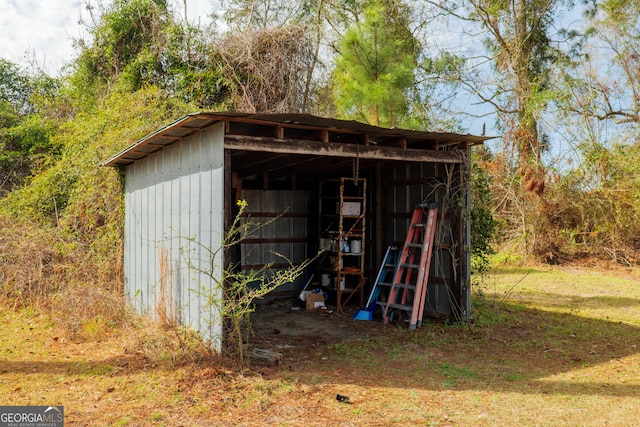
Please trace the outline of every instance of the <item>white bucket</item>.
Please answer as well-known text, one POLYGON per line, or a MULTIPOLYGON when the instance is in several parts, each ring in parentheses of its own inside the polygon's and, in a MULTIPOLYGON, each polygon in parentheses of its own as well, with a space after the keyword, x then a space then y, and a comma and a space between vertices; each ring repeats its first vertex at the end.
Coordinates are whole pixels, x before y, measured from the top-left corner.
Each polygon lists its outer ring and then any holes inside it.
POLYGON ((362 241, 360 240, 353 240, 349 243, 351 243, 351 252, 353 253, 360 254, 362 250, 362 241))
POLYGON ((325 287, 330 285, 331 283, 331 278, 329 274, 322 274, 321 277, 321 285, 325 287))

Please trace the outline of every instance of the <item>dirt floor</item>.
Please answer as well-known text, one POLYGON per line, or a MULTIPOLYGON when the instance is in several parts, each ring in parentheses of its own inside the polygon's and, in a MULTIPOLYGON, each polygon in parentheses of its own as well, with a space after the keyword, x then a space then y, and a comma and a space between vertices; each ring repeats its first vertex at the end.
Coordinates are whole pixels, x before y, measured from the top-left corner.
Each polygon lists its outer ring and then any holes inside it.
POLYGON ((378 318, 374 321, 368 321, 354 320, 353 316, 358 309, 354 306, 348 306, 342 313, 337 311, 335 306, 329 305, 324 309, 306 310, 303 305, 293 299, 279 299, 260 306, 252 315, 252 321, 254 336, 251 341, 254 348, 276 351, 293 360, 299 361, 302 356, 316 348, 325 347, 346 340, 363 340, 369 337, 384 333, 384 327, 378 318))

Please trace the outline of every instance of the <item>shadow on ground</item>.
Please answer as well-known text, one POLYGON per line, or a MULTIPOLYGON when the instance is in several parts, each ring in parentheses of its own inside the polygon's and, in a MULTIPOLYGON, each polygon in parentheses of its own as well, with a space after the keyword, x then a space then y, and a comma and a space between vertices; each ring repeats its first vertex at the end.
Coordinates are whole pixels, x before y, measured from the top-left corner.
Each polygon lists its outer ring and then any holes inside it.
MULTIPOLYGON (((542 394, 629 396, 640 396, 640 380, 632 363, 626 358, 640 354, 640 327, 628 324, 528 308, 515 304, 495 302, 481 310, 482 319, 472 325, 449 325, 436 320, 427 321, 423 327, 410 332, 404 324, 383 325, 379 322, 355 321, 348 315, 293 311, 289 302, 276 302, 255 312, 253 322, 255 333, 253 346, 280 351, 285 356, 281 368, 302 381, 317 383, 338 381, 361 386, 399 387, 432 390, 463 389, 542 394), (602 368, 615 373, 614 377, 603 376, 593 371, 602 368)), ((617 307, 639 304, 635 299, 607 297, 597 303, 617 307)))

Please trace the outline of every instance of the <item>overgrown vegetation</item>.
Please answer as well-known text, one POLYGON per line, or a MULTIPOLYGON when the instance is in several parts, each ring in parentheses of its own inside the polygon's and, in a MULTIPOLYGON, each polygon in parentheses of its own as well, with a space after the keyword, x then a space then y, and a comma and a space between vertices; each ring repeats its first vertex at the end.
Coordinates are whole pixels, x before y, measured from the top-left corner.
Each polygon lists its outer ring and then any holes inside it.
POLYGON ((50 107, 54 97, 58 92, 58 82, 41 73, 32 74, 7 60, 0 59, 0 198, 12 190, 20 187, 28 176, 40 166, 44 165, 50 159, 55 159, 60 146, 50 140, 59 121, 50 107))
MULTIPOLYGON (((490 266, 490 261, 489 256, 493 254, 496 235, 497 222, 494 218, 492 210, 491 185, 490 178, 486 170, 481 167, 478 159, 472 160, 471 165, 470 177, 471 183, 471 204, 470 208, 471 228, 471 256, 472 280, 474 284, 482 283, 490 266)), ((476 150, 473 155, 481 158, 482 154, 485 150, 476 150)))
POLYGON ((56 161, 31 176, 27 184, 3 197, 0 232, 0 282, 3 286, 3 296, 16 306, 25 307, 31 305, 53 309, 54 316, 69 327, 69 332, 73 335, 86 323, 94 321, 99 316, 109 323, 119 324, 123 321, 122 278, 122 235, 123 212, 121 183, 116 170, 99 167, 100 161, 169 120, 188 111, 188 107, 168 98, 158 90, 150 87, 123 97, 121 93, 115 93, 103 100, 93 114, 80 113, 59 128, 51 142, 62 147, 56 161))
POLYGON ((250 317, 255 310, 256 301, 281 286, 292 282, 303 273, 313 260, 307 260, 295 265, 281 254, 275 254, 289 264, 288 268, 272 270, 273 264, 268 264, 260 269, 247 272, 241 271, 234 265, 228 265, 222 272, 215 268, 217 259, 221 257, 224 251, 254 236, 257 231, 274 220, 262 223, 243 220, 242 216, 248 206, 246 200, 238 200, 238 210, 234 221, 226 232, 221 247, 213 249, 192 239, 187 240, 204 251, 206 260, 194 260, 189 250, 184 254, 188 268, 198 272, 209 279, 213 285, 201 285, 197 293, 206 300, 205 311, 211 310, 214 314, 206 320, 212 325, 223 323, 222 354, 244 366, 249 366, 251 356, 246 351, 253 334, 250 317))
POLYGON ((99 167, 99 163, 147 133, 186 113, 201 110, 239 110, 249 112, 310 112, 426 130, 465 131, 463 119, 471 114, 460 110, 476 101, 484 106, 478 115, 496 114, 495 130, 504 134, 485 149, 477 149, 473 159, 472 249, 475 272, 487 271, 489 255, 497 247, 511 260, 529 256, 554 264, 587 256, 604 257, 626 265, 638 264, 640 235, 638 112, 638 81, 638 2, 598 1, 599 13, 587 8, 581 28, 560 28, 561 11, 573 10, 574 2, 527 0, 512 2, 404 2, 400 0, 326 1, 228 1, 227 33, 187 25, 165 0, 118 0, 93 6, 88 40, 76 40, 78 56, 59 78, 0 59, 0 280, 2 299, 11 307, 37 306, 53 310, 74 335, 86 325, 113 325, 122 320, 121 245, 122 210, 121 183, 117 171, 99 167), (440 49, 438 30, 462 23, 477 36, 459 35, 468 49, 440 49), (554 146, 563 141, 569 149, 554 146))

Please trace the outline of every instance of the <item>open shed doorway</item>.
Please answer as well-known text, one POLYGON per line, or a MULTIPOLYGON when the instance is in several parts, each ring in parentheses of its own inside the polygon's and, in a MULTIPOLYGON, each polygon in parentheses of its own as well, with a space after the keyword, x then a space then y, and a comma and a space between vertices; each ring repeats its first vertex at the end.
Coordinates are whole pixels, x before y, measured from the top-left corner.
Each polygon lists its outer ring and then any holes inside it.
POLYGON ((468 294, 467 231, 463 208, 467 192, 465 162, 447 163, 395 161, 332 156, 315 156, 229 150, 227 155, 230 160, 232 180, 229 206, 235 206, 237 200, 244 199, 249 203, 245 214, 246 220, 268 223, 233 252, 234 261, 244 269, 259 269, 270 263, 274 269, 286 268, 287 264, 281 255, 294 264, 317 256, 316 262, 295 283, 279 288, 270 295, 269 302, 276 300, 293 303, 305 285, 309 288, 320 288, 328 297, 327 304, 332 312, 338 305, 338 298, 348 299, 340 311, 351 315, 367 302, 381 262, 388 246, 402 247, 414 208, 424 202, 435 203, 440 207, 425 309, 425 316, 458 320, 469 315, 468 294), (351 298, 338 295, 337 289, 342 284, 335 282, 335 276, 327 278, 322 266, 334 261, 324 245, 321 204, 327 194, 322 194, 323 182, 336 181, 342 178, 364 180, 366 184, 366 226, 363 233, 363 271, 365 279, 362 293, 351 298))

